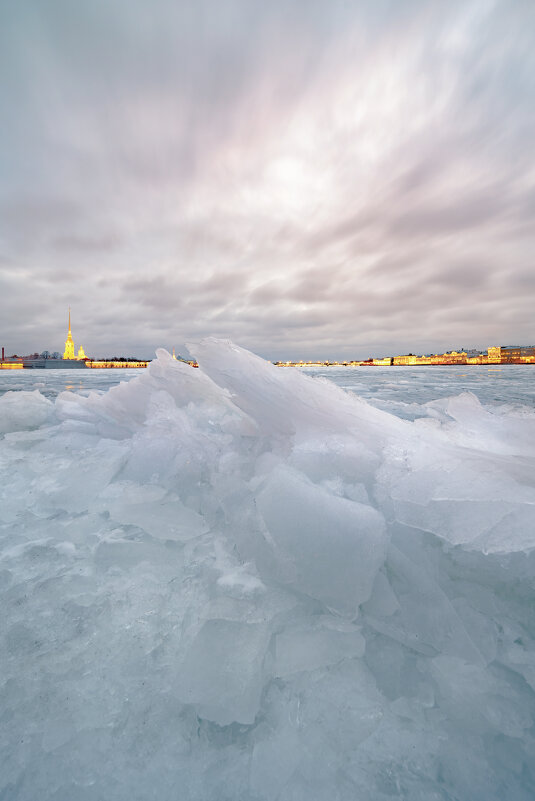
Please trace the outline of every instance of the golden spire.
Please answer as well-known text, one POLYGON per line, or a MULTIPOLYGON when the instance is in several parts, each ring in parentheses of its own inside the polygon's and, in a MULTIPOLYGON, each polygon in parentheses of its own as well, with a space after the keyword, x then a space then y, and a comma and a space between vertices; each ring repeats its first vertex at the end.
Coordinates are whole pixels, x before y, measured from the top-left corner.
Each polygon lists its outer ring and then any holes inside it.
POLYGON ((69 309, 69 325, 67 338, 65 344, 65 348, 63 356, 63 359, 75 359, 74 343, 72 337, 71 331, 70 312, 70 306, 69 309))

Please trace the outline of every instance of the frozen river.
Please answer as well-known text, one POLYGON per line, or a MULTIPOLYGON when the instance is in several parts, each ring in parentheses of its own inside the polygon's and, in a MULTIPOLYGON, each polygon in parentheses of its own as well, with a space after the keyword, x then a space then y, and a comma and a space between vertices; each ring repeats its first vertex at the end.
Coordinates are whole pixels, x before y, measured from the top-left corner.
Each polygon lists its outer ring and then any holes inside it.
POLYGON ((147 370, 27 371, 0 373, 0 796, 9 801, 406 801, 533 801, 535 794, 535 371, 531 366, 308 369, 278 368, 231 344, 209 339, 194 347, 200 370, 173 360, 163 351, 147 370))
MULTIPOLYGON (((483 404, 521 404, 532 408, 535 404, 535 365, 502 365, 494 367, 481 366, 459 367, 344 367, 279 368, 283 370, 295 369, 312 376, 324 377, 342 388, 358 395, 377 407, 410 419, 418 414, 417 406, 438 399, 466 392, 473 392, 483 404)), ((39 390, 45 397, 54 398, 65 390, 86 395, 91 391, 102 392, 119 383, 129 381, 143 373, 144 369, 100 369, 96 370, 42 370, 0 371, 0 395, 9 390, 39 390)))

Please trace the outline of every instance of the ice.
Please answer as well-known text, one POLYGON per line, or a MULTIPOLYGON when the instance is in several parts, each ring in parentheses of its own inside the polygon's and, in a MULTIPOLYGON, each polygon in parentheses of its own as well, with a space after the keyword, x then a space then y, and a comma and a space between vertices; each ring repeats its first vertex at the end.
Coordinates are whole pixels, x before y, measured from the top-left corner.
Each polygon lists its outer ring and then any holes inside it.
POLYGON ((274 677, 286 677, 301 671, 312 671, 318 668, 336 664, 346 658, 350 659, 363 656, 365 648, 365 641, 358 629, 346 631, 338 631, 325 627, 303 630, 299 628, 289 627, 275 637, 275 662, 273 672, 274 677))
POLYGON ((52 414, 53 404, 41 394, 38 389, 32 392, 24 391, 17 392, 9 391, 0 396, 0 434, 37 428, 46 423, 52 414))
POLYGON ((270 572, 282 582, 320 601, 328 607, 341 613, 356 615, 358 606, 369 597, 375 574, 384 562, 386 547, 385 525, 382 516, 373 508, 329 493, 325 488, 311 483, 294 470, 277 468, 257 493, 256 506, 266 527, 266 537, 272 547, 269 558, 262 561, 261 571, 270 572))
POLYGON ((156 539, 185 541, 208 532, 208 526, 201 515, 185 506, 176 495, 157 485, 141 485, 128 481, 119 481, 109 486, 100 495, 101 504, 108 512, 112 520, 120 524, 136 526, 156 539))
POLYGON ((176 694, 184 704, 196 704, 199 716, 222 726, 234 723, 253 724, 258 711, 263 684, 262 666, 269 640, 268 627, 259 623, 254 625, 237 621, 211 619, 205 623, 185 653, 184 663, 178 669, 176 694))
POLYGON ((476 370, 463 378, 447 369, 335 371, 279 369, 231 343, 210 339, 189 347, 201 366, 196 370, 161 351, 146 371, 134 371, 125 382, 107 375, 59 376, 17 376, 17 388, 0 396, 0 797, 14 801, 147 801, 344 801, 401 798, 424 801, 531 801, 535 795, 535 631, 533 617, 535 561, 535 420, 526 367, 496 374, 476 370), (345 392, 336 382, 355 385, 345 392))

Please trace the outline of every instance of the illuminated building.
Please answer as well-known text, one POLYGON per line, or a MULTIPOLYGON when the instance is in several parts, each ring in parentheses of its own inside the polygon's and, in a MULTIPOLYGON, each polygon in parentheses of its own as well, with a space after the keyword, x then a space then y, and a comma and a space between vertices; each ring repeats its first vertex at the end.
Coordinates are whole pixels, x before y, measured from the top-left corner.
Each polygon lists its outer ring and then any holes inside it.
POLYGON ((414 365, 416 362, 416 356, 412 354, 405 355, 393 356, 393 362, 391 362, 395 365, 414 365))
POLYGON ((77 357, 75 354, 75 349, 73 340, 71 332, 70 309, 69 307, 68 328, 68 333, 67 338, 65 344, 65 348, 63 356, 63 360, 77 360, 85 358, 85 355, 82 347, 81 346, 77 357))
POLYGON ((529 363, 535 361, 535 346, 507 345, 503 346, 488 347, 488 361, 503 363, 529 363))
POLYGON ((442 359, 444 364, 461 364, 466 363, 467 357, 467 353, 464 351, 459 352, 454 350, 449 352, 442 354, 442 359))
POLYGON ((373 361, 373 365, 376 366, 391 366, 393 363, 393 357, 385 357, 381 358, 374 358, 373 361))
POLYGON ((146 368, 150 362, 148 361, 127 361, 105 360, 94 360, 86 362, 87 366, 93 369, 130 368, 146 368))
POLYGON ((76 356, 71 330, 70 310, 69 306, 68 329, 67 338, 65 342, 65 348, 63 356, 63 360, 72 360, 79 361, 88 359, 84 351, 83 346, 79 346, 78 353, 76 356))
POLYGON ((363 361, 356 360, 339 362, 323 361, 310 361, 306 362, 286 361, 273 362, 277 365, 282 366, 305 367, 311 365, 328 366, 406 366, 427 365, 440 366, 510 364, 535 364, 535 345, 510 345, 506 346, 490 346, 486 352, 475 349, 458 351, 454 350, 439 354, 415 355, 411 353, 389 357, 372 357, 363 361))

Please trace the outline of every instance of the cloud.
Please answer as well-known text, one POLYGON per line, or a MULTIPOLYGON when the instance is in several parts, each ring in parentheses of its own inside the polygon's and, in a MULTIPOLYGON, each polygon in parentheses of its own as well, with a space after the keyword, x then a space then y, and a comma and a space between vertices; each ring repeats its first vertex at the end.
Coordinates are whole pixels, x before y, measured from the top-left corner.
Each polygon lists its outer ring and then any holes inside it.
POLYGON ((226 3, 117 0, 80 5, 61 0, 24 0, 0 11, 0 112, 5 122, 0 160, 0 271, 5 285, 0 300, 3 337, 16 337, 16 351, 62 348, 67 305, 73 306, 76 335, 89 352, 131 351, 148 356, 161 344, 170 346, 208 334, 223 335, 274 358, 368 356, 376 346, 391 352, 507 341, 529 342, 535 338, 532 327, 535 172, 534 167, 535 7, 520 0, 453 2, 344 2, 340 0, 230 0, 226 3))
POLYGON ((114 250, 120 246, 121 242, 121 238, 111 232, 104 231, 98 234, 76 235, 78 234, 67 234, 57 237, 51 242, 51 246, 59 251, 82 253, 87 252, 91 254, 97 252, 114 250))

